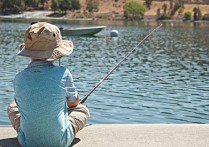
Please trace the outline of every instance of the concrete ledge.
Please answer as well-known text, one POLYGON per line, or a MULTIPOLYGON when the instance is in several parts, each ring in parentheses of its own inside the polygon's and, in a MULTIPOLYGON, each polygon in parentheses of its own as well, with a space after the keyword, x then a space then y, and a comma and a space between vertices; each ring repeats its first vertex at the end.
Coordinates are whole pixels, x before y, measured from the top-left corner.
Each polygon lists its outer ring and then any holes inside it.
MULTIPOLYGON (((85 127, 82 131, 78 133, 73 143, 73 147, 140 147, 199 147, 209 147, 209 124, 205 124, 201 125, 197 124, 180 125, 176 124, 155 125, 127 124, 102 124, 100 125, 92 125, 85 127)), ((0 146, 5 147, 19 147, 16 137, 16 133, 11 127, 7 126, 0 126, 0 146)))

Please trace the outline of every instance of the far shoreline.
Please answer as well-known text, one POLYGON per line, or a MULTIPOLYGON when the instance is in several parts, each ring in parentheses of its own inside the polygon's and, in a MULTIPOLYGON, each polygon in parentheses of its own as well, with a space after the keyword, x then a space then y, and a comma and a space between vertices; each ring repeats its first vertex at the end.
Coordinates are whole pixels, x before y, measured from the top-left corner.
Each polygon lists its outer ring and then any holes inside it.
MULTIPOLYGON (((187 23, 196 24, 209 24, 209 21, 205 20, 196 20, 198 21, 191 20, 187 20, 187 21, 180 19, 172 19, 162 20, 150 19, 146 19, 146 15, 145 14, 145 19, 139 20, 134 20, 116 19, 107 19, 101 18, 103 19, 97 18, 93 18, 95 19, 89 18, 78 18, 60 17, 53 17, 43 16, 43 14, 40 18, 38 17, 24 17, 24 13, 16 15, 0 15, 0 21, 7 22, 7 21, 12 22, 27 22, 29 23, 35 21, 46 21, 59 23, 74 24, 89 25, 104 25, 108 26, 110 25, 119 26, 129 24, 137 24, 144 23, 148 24, 152 26, 152 24, 167 23, 169 24, 170 23, 171 25, 180 23, 183 24, 187 23), (85 22, 86 23, 81 23, 81 22, 85 22)), ((43 10, 42 12, 44 12, 43 10)), ((154 16, 153 17, 154 19, 154 16)))

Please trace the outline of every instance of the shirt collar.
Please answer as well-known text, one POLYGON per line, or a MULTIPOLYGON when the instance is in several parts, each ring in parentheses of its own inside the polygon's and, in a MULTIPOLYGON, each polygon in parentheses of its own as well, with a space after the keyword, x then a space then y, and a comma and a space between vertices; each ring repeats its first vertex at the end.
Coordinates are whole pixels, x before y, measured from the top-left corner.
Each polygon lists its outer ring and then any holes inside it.
POLYGON ((28 66, 28 68, 38 66, 52 66, 53 64, 53 62, 47 61, 32 61, 28 66))

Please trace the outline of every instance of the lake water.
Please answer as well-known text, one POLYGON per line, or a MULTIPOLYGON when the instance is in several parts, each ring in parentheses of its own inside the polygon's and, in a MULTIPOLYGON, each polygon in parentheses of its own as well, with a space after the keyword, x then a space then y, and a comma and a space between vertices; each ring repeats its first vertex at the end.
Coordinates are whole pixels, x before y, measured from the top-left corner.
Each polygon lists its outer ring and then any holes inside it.
MULTIPOLYGON (((129 57, 124 61, 122 65, 113 72, 108 79, 103 82, 100 87, 89 96, 86 102, 91 112, 91 117, 88 123, 99 124, 131 124, 135 123, 152 124, 162 124, 173 123, 177 124, 188 123, 209 123, 209 23, 201 23, 195 25, 191 23, 167 23, 155 33, 146 41, 129 57)), ((74 50, 73 54, 62 59, 62 65, 68 67, 72 73, 81 98, 83 98, 108 72, 112 68, 158 24, 154 23, 139 23, 135 22, 131 23, 108 24, 106 28, 95 37, 74 37, 64 36, 65 39, 74 41, 74 50), (110 38, 109 35, 112 29, 118 30, 120 34, 118 38, 110 38)), ((29 26, 28 22, 22 22, 8 21, 6 22, 0 22, 0 102, 0 125, 10 125, 6 111, 8 104, 12 101, 14 96, 13 89, 13 79, 16 74, 27 66, 29 59, 16 56, 19 44, 23 42, 23 32, 29 26)), ((78 27, 81 25, 90 25, 87 23, 70 23, 60 22, 56 25, 64 27, 78 27)), ((95 25, 105 25, 104 22, 96 22, 95 25)))

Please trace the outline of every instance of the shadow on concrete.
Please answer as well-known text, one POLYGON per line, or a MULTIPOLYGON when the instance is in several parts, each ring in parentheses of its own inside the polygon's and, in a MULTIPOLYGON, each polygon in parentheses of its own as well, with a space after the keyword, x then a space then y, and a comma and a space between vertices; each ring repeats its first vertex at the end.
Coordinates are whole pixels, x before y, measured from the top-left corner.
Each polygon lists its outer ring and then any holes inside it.
POLYGON ((80 139, 78 138, 74 138, 74 139, 70 147, 71 147, 80 142, 80 139))
POLYGON ((21 147, 18 142, 17 138, 8 138, 6 139, 1 139, 0 142, 0 147, 21 147))
MULTIPOLYGON (((18 142, 17 138, 8 138, 6 139, 1 139, 0 142, 0 147, 21 147, 18 142)), ((76 144, 80 142, 80 139, 79 138, 75 138, 72 143, 70 147, 72 147, 76 144)))

